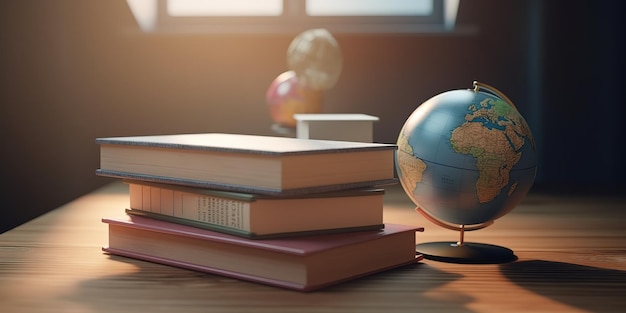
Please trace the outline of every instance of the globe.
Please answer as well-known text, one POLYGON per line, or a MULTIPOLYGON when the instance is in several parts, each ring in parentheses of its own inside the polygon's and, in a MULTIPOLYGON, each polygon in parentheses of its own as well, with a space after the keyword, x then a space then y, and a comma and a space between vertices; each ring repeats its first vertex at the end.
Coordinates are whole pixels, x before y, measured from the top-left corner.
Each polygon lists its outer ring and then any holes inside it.
POLYGON ((300 84, 297 76, 294 71, 286 71, 277 76, 271 83, 266 93, 266 100, 269 110, 270 116, 275 123, 283 127, 296 127, 296 121, 293 116, 295 113, 317 113, 321 112, 322 104, 322 92, 318 90, 314 90, 300 84))
POLYGON ((290 44, 287 51, 287 62, 288 68, 296 73, 301 84, 309 88, 319 90, 327 90, 333 87, 337 82, 341 72, 343 63, 342 56, 338 43, 328 30, 321 28, 316 28, 305 31, 297 35, 290 44))
POLYGON ((407 195, 428 219, 442 226, 450 225, 451 229, 468 226, 468 230, 482 228, 515 208, 526 195, 534 182, 537 166, 536 148, 530 128, 525 120, 510 100, 498 90, 485 84, 474 82, 474 89, 447 91, 433 97, 418 106, 405 122, 398 136, 396 162, 399 181, 407 195))
POLYGON ((442 93, 431 98, 416 108, 403 125, 397 141, 398 149, 396 158, 399 181, 409 197, 420 209, 436 220, 458 225, 475 225, 490 222, 504 215, 516 207, 525 196, 534 182, 537 166, 537 158, 534 140, 528 124, 510 100, 495 88, 476 82, 474 90, 455 90, 442 93))

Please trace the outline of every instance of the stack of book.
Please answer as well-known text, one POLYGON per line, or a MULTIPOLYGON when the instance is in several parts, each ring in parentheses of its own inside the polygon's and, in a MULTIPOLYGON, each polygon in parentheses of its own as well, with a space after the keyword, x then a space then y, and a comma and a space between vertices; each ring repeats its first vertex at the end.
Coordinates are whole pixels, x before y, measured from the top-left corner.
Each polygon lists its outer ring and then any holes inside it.
POLYGON ((108 253, 297 290, 309 291, 377 272, 413 263, 421 258, 415 251, 415 232, 423 229, 418 227, 383 223, 383 186, 394 183, 394 155, 397 146, 388 144, 300 139, 280 137, 208 133, 198 134, 96 138, 96 142, 100 147, 101 167, 95 171, 97 175, 122 179, 129 185, 129 205, 126 218, 102 218, 109 226, 109 245, 102 249, 108 253))

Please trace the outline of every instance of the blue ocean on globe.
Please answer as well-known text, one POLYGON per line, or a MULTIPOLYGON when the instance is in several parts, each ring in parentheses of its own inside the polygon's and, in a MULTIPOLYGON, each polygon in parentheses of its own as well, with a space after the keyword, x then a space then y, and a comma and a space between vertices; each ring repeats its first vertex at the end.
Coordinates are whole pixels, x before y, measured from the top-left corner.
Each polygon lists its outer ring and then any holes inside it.
POLYGON ((419 106, 407 119, 399 135, 396 161, 398 176, 403 189, 415 204, 433 218, 446 223, 460 225, 475 225, 490 222, 506 214, 521 202, 534 183, 537 166, 536 148, 531 131, 525 120, 513 104, 494 94, 475 90, 453 90, 434 96, 419 106))

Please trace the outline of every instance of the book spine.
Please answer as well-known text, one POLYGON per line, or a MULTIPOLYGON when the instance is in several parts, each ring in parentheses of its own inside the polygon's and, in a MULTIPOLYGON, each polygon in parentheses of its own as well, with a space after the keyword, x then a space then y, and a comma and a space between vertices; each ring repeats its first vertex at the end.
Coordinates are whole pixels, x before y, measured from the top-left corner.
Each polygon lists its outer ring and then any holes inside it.
POLYGON ((136 184, 129 184, 130 208, 138 210, 146 211, 212 224, 250 232, 250 203, 246 201, 192 193, 176 190, 136 184))

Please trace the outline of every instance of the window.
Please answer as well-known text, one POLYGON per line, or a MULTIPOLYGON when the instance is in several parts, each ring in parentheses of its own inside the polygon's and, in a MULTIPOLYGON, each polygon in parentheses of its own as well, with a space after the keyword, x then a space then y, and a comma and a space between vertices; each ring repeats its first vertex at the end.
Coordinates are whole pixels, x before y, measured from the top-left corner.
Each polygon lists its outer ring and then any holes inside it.
POLYGON ((278 16, 282 15, 283 9, 283 0, 171 0, 166 2, 166 6, 167 14, 171 16, 177 16, 181 17, 188 16, 278 16))
POLYGON ((432 15, 433 11, 433 0, 388 0, 384 1, 376 0, 345 0, 341 1, 333 0, 309 0, 305 2, 306 14, 310 16, 425 16, 432 15))
POLYGON ((295 33, 312 28, 325 27, 331 32, 372 33, 416 33, 447 32, 455 30, 455 22, 458 9, 459 0, 127 0, 129 6, 142 30, 148 32, 168 32, 237 33, 279 33, 284 32, 295 33))

